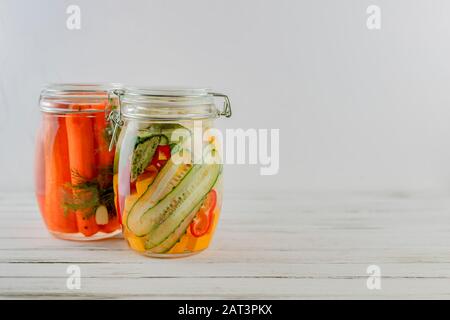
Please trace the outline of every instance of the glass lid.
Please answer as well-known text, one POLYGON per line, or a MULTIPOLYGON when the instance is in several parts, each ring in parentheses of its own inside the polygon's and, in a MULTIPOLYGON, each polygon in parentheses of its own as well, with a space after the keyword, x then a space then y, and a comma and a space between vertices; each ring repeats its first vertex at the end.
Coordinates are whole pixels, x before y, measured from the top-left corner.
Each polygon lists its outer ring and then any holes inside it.
POLYGON ((53 113, 68 113, 79 112, 80 108, 85 112, 96 112, 105 110, 105 104, 108 100, 108 94, 111 90, 118 89, 122 87, 120 84, 99 84, 77 83, 58 83, 54 84, 49 84, 45 86, 40 95, 40 105, 41 111, 53 113), (79 106, 79 108, 74 108, 74 106, 79 106))
POLYGON ((120 99, 122 116, 126 118, 141 118, 161 120, 198 119, 215 118, 221 115, 231 116, 231 110, 228 97, 224 95, 215 93, 207 88, 190 88, 168 87, 127 87, 113 91, 120 99), (221 97, 225 99, 224 111, 218 109, 215 104, 215 97, 221 97))

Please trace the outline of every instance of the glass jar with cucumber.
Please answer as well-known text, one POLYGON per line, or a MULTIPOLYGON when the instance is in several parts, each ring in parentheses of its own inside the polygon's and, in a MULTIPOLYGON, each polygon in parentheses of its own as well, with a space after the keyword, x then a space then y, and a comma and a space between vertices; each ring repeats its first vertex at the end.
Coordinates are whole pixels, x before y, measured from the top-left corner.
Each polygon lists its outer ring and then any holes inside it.
POLYGON ((173 257, 189 255, 206 249, 210 242, 219 218, 222 200, 222 179, 221 136, 214 127, 214 120, 221 116, 231 117, 231 110, 228 97, 205 89, 137 88, 114 89, 113 94, 118 97, 120 107, 111 113, 110 118, 115 124, 113 139, 116 143, 116 152, 114 164, 114 182, 116 207, 122 219, 124 237, 132 249, 146 255, 156 257, 173 257), (214 100, 219 97, 225 100, 223 109, 216 108, 214 100))

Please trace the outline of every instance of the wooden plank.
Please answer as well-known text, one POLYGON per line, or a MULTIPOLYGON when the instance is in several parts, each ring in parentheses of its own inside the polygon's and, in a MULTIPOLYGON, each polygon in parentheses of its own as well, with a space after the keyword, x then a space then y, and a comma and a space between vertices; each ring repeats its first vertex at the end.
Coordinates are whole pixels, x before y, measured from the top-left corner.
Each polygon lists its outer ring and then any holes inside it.
POLYGON ((367 290, 365 279, 297 279, 247 278, 144 278, 135 279, 125 278, 114 279, 82 278, 81 290, 67 290, 65 279, 41 278, 12 278, 9 286, 3 288, 0 298, 109 298, 113 299, 130 298, 174 299, 178 298, 197 299, 214 299, 218 298, 229 299, 238 298, 261 299, 341 299, 358 297, 362 299, 397 298, 432 298, 442 299, 449 298, 449 282, 441 279, 384 279, 381 290, 367 290))
POLYGON ((218 231, 211 247, 201 254, 185 259, 170 260, 150 259, 132 252, 120 236, 110 240, 84 243, 53 239, 46 231, 36 207, 33 195, 28 193, 0 193, 0 213, 2 217, 0 228, 0 298, 80 298, 285 298, 450 298, 450 214, 450 198, 444 193, 359 193, 339 194, 335 193, 287 192, 280 193, 262 192, 245 193, 235 192, 227 196, 218 231), (78 264, 82 271, 82 289, 78 291, 68 290, 65 286, 67 265, 78 264), (382 290, 368 290, 366 267, 372 264, 379 265, 382 273, 382 290))

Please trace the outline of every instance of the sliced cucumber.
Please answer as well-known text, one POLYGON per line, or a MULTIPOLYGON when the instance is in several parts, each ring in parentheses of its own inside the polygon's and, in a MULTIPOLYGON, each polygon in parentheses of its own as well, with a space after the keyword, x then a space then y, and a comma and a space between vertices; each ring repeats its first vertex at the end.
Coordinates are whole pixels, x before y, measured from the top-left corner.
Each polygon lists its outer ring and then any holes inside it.
POLYGON ((161 130, 160 125, 156 124, 154 124, 147 128, 145 128, 139 129, 137 132, 137 136, 136 145, 141 143, 147 140, 156 135, 160 135, 161 134, 161 130))
POLYGON ((155 132, 153 132, 143 131, 142 130, 138 132, 136 142, 135 144, 136 146, 143 143, 156 136, 160 137, 161 144, 168 144, 169 140, 167 136, 161 133, 155 132))
POLYGON ((148 237, 145 245, 146 249, 150 249, 159 245, 167 239, 182 223, 202 200, 214 185, 221 171, 222 165, 218 164, 204 165, 196 164, 174 190, 143 215, 141 219, 141 223, 145 222, 148 227, 148 237))
POLYGON ((165 135, 161 135, 160 139, 160 143, 158 144, 163 145, 167 145, 169 144, 169 140, 167 136, 165 135))
POLYGON ((142 195, 133 206, 128 215, 127 224, 128 228, 137 236, 142 236, 148 233, 150 220, 143 221, 142 217, 146 212, 156 204, 159 200, 163 198, 176 187, 185 176, 192 168, 192 164, 176 164, 172 161, 169 160, 164 166, 155 179, 148 187, 146 191, 142 195))
POLYGON ((168 238, 165 239, 162 243, 157 246, 148 250, 154 253, 163 253, 169 251, 180 239, 186 232, 186 230, 196 215, 202 204, 204 199, 201 200, 201 201, 188 216, 182 222, 176 229, 173 233, 170 234, 168 238))
POLYGON ((179 124, 174 124, 153 124, 149 127, 145 129, 140 129, 136 132, 137 137, 135 142, 132 160, 131 178, 131 182, 136 181, 137 177, 141 174, 150 163, 154 155, 158 145, 172 145, 178 141, 171 141, 171 136, 175 130, 185 130, 189 133, 189 130, 179 124))
POLYGON ((152 136, 157 135, 161 135, 165 137, 165 140, 162 140, 161 144, 168 144, 179 141, 172 141, 172 135, 175 130, 186 130, 186 134, 190 134, 190 131, 182 125, 174 123, 175 124, 153 124, 145 129, 140 129, 138 132, 138 138, 136 142, 138 144, 148 139, 152 136))

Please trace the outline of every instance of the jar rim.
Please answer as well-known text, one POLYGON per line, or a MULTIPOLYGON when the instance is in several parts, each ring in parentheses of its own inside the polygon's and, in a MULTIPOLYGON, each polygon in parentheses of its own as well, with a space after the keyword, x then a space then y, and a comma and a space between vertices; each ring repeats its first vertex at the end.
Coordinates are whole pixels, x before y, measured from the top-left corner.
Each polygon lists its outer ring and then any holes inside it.
POLYGON ((149 87, 127 86, 122 89, 114 91, 120 96, 121 110, 122 115, 126 118, 143 119, 165 121, 189 119, 199 119, 216 118, 220 115, 220 111, 216 107, 214 99, 215 95, 209 88, 203 87, 149 87))
POLYGON ((199 119, 216 118, 220 116, 231 117, 230 101, 226 95, 212 92, 208 87, 155 87, 127 86, 117 83, 52 83, 45 86, 41 93, 39 103, 41 111, 49 113, 87 113, 118 109, 119 114, 127 118, 145 119, 167 121, 187 119, 199 119), (220 111, 216 106, 215 101, 216 97, 224 98, 224 108, 220 111), (108 106, 99 106, 106 101, 108 106))
POLYGON ((210 88, 204 87, 169 87, 171 86, 163 87, 149 87, 129 86, 125 86, 124 89, 124 96, 132 96, 155 97, 165 97, 169 98, 174 97, 188 97, 195 98, 200 97, 211 96, 210 88))
POLYGON ((91 105, 91 107, 85 108, 82 109, 83 113, 105 111, 105 108, 97 108, 94 106, 108 99, 108 95, 111 90, 122 88, 122 85, 117 83, 51 83, 45 85, 41 92, 39 103, 41 111, 51 113, 76 113, 81 111, 80 109, 68 107, 74 105, 87 106, 91 105))
POLYGON ((78 96, 85 97, 85 93, 98 94, 102 96, 108 93, 109 90, 118 89, 124 87, 118 83, 50 83, 45 85, 41 92, 41 97, 57 97, 61 96, 65 97, 69 96, 74 97, 78 96))

